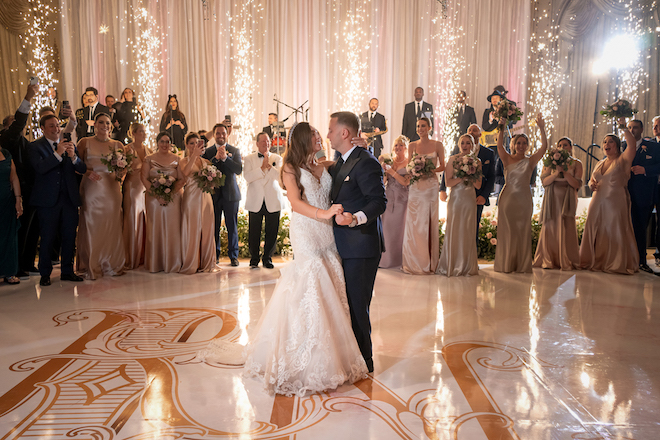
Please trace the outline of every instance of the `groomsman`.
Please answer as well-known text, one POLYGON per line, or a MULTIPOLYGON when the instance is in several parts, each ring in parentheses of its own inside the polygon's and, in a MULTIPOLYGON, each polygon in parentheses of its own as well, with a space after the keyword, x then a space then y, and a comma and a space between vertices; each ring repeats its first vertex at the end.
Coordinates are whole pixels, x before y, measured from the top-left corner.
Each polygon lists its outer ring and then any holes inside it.
MULTIPOLYGON (((454 140, 455 147, 451 155, 457 154, 459 149, 457 143, 458 138, 467 131, 471 124, 477 124, 476 114, 473 107, 466 105, 466 91, 459 91, 457 94, 457 104, 454 115, 456 123, 458 127, 458 132, 454 140)), ((479 139, 475 139, 475 142, 479 143, 479 139)))
MULTIPOLYGON (((361 125, 363 133, 382 132, 387 131, 386 120, 383 114, 376 112, 379 106, 379 102, 377 98, 372 98, 369 102, 369 111, 365 112, 361 115, 361 125)), ((372 145, 368 147, 371 153, 377 158, 380 156, 383 148, 383 143, 380 135, 375 135, 373 139, 372 145)))
POLYGON ((82 139, 84 137, 90 137, 94 135, 94 119, 98 114, 103 113, 110 115, 110 110, 104 105, 99 103, 98 98, 98 90, 93 87, 87 87, 83 96, 84 108, 76 110, 76 114, 77 124, 76 133, 78 140, 82 139))
POLYGON ((215 144, 207 148, 202 157, 208 160, 222 172, 225 177, 225 184, 216 190, 212 197, 213 201, 215 217, 216 259, 219 260, 221 250, 220 231, 222 217, 223 213, 228 236, 228 255, 232 266, 238 266, 238 242, 237 219, 239 204, 241 196, 236 177, 242 173, 242 163, 240 151, 236 148, 227 144, 228 130, 227 126, 221 123, 215 125, 212 131, 214 138, 215 144))
MULTIPOLYGON (((477 205, 477 240, 480 222, 484 207, 490 205, 489 197, 494 188, 495 180, 495 175, 496 157, 492 150, 479 144, 479 139, 481 136, 481 129, 477 124, 473 124, 468 127, 467 132, 474 138, 477 148, 476 153, 482 164, 482 170, 483 176, 482 181, 482 185, 480 189, 475 189, 477 197, 476 199, 477 205)), ((443 173, 440 185, 440 199, 445 202, 447 198, 445 179, 445 173, 443 173)), ((457 152, 451 154, 459 154, 457 152)))
POLYGON ((40 120, 40 127, 44 135, 29 145, 30 160, 35 172, 35 180, 30 202, 37 209, 41 239, 38 268, 41 276, 40 285, 47 286, 51 284, 50 277, 52 270, 50 251, 57 233, 61 233, 61 280, 82 281, 73 271, 74 250, 78 223, 78 209, 81 204, 76 174, 84 174, 87 170, 85 163, 78 157, 74 144, 70 141, 59 142, 60 126, 59 121, 55 115, 45 115, 40 120))
MULTIPOLYGON (((650 140, 642 139, 643 121, 635 119, 628 122, 627 127, 636 139, 636 155, 632 162, 631 175, 628 185, 631 201, 631 217, 636 241, 639 253, 639 269, 649 273, 653 273, 652 269, 646 264, 647 234, 648 223, 652 212, 657 185, 660 172, 660 145, 650 140)), ((624 141, 622 145, 622 152, 628 146, 624 141)))
POLYGON ((423 117, 429 118, 431 123, 431 135, 434 129, 433 106, 429 103, 423 101, 424 91, 423 87, 417 87, 414 92, 415 100, 405 105, 404 112, 402 130, 402 134, 409 138, 410 142, 420 139, 416 132, 416 128, 417 120, 423 117))
POLYGON ((269 153, 270 145, 270 139, 266 132, 262 132, 257 135, 256 141, 257 151, 245 157, 244 162, 244 177, 248 185, 245 206, 249 213, 249 248, 251 256, 250 263, 250 268, 257 268, 260 257, 260 247, 262 224, 265 218, 265 238, 264 251, 261 257, 263 267, 270 269, 274 268, 272 261, 272 256, 276 249, 280 215, 283 203, 283 195, 279 180, 280 171, 282 164, 282 158, 274 153, 269 153))

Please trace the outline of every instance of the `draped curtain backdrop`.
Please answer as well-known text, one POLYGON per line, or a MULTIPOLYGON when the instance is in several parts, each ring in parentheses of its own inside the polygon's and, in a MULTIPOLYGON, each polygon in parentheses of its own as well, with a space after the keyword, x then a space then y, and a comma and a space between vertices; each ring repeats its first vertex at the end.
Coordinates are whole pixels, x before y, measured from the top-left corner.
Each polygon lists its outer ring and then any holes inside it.
MULTIPOLYGON (((60 49, 59 100, 69 99, 76 108, 85 87, 95 86, 102 101, 107 93, 118 97, 124 87, 136 86, 135 53, 128 40, 135 41, 138 32, 133 19, 138 7, 144 7, 160 26, 162 50, 154 61, 162 62, 162 76, 158 88, 158 114, 151 119, 157 125, 169 94, 176 94, 191 130, 208 129, 233 111, 232 92, 242 83, 235 70, 239 57, 246 57, 254 67, 253 89, 240 92, 250 95, 251 115, 249 126, 240 128, 255 134, 266 124, 267 114, 278 110, 274 97, 295 108, 308 100, 309 120, 325 135, 329 113, 347 108, 347 93, 356 89, 361 106, 352 110, 366 111, 369 98, 379 97, 382 113, 387 117, 390 132, 385 136, 386 149, 400 131, 405 103, 412 101, 414 88, 421 85, 425 90, 425 100, 436 105, 439 67, 444 67, 444 60, 436 58, 436 45, 443 43, 432 37, 444 26, 462 26, 456 50, 466 61, 459 79, 479 117, 488 104, 486 97, 496 84, 505 84, 514 100, 524 103, 531 5, 525 0, 447 0, 448 18, 444 20, 441 3, 435 0, 386 1, 382 0, 264 0, 259 4, 251 0, 208 0, 205 7, 201 0, 128 0, 105 2, 74 0, 60 0, 59 41, 60 49), (248 38, 252 44, 248 52, 242 51, 236 29, 241 29, 240 16, 247 16, 248 38), (359 36, 358 44, 350 47, 349 34, 359 36), (345 26, 351 17, 355 17, 354 26, 345 26), (99 33, 102 26, 107 27, 107 32, 99 33), (239 14, 247 7, 250 14, 239 14), (349 56, 356 51, 358 58, 349 56)), ((4 70, 2 114, 12 113, 20 101, 28 73, 19 56, 9 59, 7 44, 15 55, 20 48, 5 29, 1 34, 3 64, 14 71, 4 70)), ((279 105, 281 120, 291 113, 287 107, 279 105)), ((18 7, 25 7, 26 1, 11 0, 18 7)))
MULTIPOLYGON (((59 99, 78 104, 86 86, 98 87, 102 99, 107 94, 119 96, 124 87, 136 86, 135 49, 137 30, 133 17, 142 6, 160 27, 161 50, 154 59, 163 75, 156 87, 159 96, 157 114, 152 116, 152 124, 158 125, 168 94, 176 94, 191 130, 209 129, 227 114, 247 122, 240 128, 254 136, 266 122, 267 114, 278 110, 274 97, 295 108, 307 101, 309 120, 325 135, 329 113, 351 107, 349 97, 362 104, 352 110, 366 111, 369 97, 378 97, 390 131, 384 138, 386 149, 400 132, 404 105, 413 99, 413 89, 421 85, 426 91, 424 99, 437 106, 446 63, 439 54, 440 39, 434 38, 444 27, 451 26, 459 36, 454 51, 466 64, 458 77, 459 87, 467 91, 469 104, 475 108, 479 123, 493 87, 502 83, 509 91, 509 97, 526 109, 530 82, 528 72, 536 67, 529 57, 530 34, 548 31, 535 27, 534 14, 548 13, 556 16, 561 34, 558 59, 567 81, 554 92, 561 103, 555 122, 554 138, 567 135, 583 146, 591 144, 594 109, 612 98, 617 72, 595 78, 591 66, 627 10, 618 0, 447 0, 447 18, 443 18, 442 2, 435 0, 335 0, 206 0, 120 0, 108 2, 76 0, 52 0, 61 12, 55 31, 59 55, 59 99), (245 71, 236 69, 246 59, 253 68, 249 91, 243 87, 245 71), (250 98, 239 106, 235 96, 250 98)), ((0 5, 0 61, 4 71, 0 86, 0 108, 2 116, 14 112, 24 93, 27 70, 19 36, 24 30, 21 13, 27 6, 27 0, 4 0, 0 5)), ((644 67, 649 73, 636 106, 648 127, 652 116, 658 113, 658 76, 657 33, 653 33, 645 53, 644 67)), ((597 142, 608 129, 605 124, 598 125, 595 138, 597 142)), ((287 117, 291 110, 280 104, 280 119, 287 117)), ((655 29, 658 11, 645 21, 655 29)))

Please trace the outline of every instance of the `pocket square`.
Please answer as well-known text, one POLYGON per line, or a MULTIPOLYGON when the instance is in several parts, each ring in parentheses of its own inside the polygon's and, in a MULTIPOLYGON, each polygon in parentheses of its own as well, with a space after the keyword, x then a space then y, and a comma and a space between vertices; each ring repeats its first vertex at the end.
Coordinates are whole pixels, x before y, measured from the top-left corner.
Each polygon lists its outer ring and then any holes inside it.
POLYGON ((653 157, 649 155, 646 155, 646 159, 649 160, 647 159, 652 159, 653 157))
POLYGON ((490 163, 490 160, 486 160, 484 163, 484 165, 486 165, 490 163))
POLYGON ((346 182, 350 180, 350 176, 346 176, 346 179, 345 177, 344 182, 346 182))

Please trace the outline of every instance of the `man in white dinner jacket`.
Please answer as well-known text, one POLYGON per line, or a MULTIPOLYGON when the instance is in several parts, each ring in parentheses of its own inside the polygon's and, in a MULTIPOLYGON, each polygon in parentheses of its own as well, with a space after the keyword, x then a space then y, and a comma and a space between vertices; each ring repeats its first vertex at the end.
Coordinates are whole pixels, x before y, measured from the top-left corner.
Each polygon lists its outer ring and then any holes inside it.
POLYGON ((283 204, 283 196, 280 184, 280 171, 282 164, 282 158, 278 155, 270 152, 270 138, 266 133, 262 132, 257 135, 256 140, 257 151, 245 157, 243 175, 248 184, 245 206, 249 213, 249 233, 248 242, 251 256, 250 261, 250 268, 257 268, 260 258, 260 248, 262 224, 265 217, 265 232, 264 249, 261 259, 264 267, 270 269, 274 267, 271 258, 276 249, 280 214, 283 204))

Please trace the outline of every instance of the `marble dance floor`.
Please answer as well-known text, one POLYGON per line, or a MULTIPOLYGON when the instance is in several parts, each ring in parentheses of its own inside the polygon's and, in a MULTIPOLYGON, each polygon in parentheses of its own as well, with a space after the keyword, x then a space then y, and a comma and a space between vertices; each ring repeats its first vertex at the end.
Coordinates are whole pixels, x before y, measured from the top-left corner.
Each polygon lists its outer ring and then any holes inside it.
POLYGON ((178 275, 150 274, 140 269, 119 277, 81 283, 60 282, 58 270, 53 275, 53 285, 40 290, 37 276, 16 286, 0 285, 0 439, 345 439, 660 439, 660 278, 642 272, 633 276, 535 270, 533 274, 498 275, 486 264, 477 277, 450 279, 438 276, 410 276, 394 270, 379 270, 372 308, 375 372, 356 384, 299 399, 267 395, 256 380, 242 378, 240 368, 218 368, 190 361, 205 341, 218 335, 246 341, 273 290, 279 270, 249 270, 245 261, 236 269, 224 264, 219 274, 178 275))

